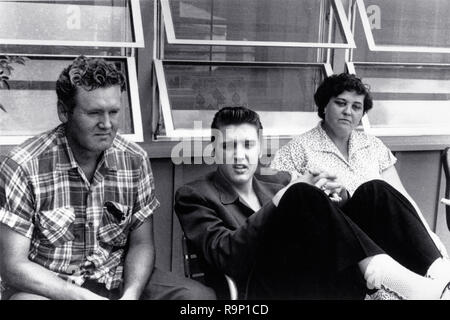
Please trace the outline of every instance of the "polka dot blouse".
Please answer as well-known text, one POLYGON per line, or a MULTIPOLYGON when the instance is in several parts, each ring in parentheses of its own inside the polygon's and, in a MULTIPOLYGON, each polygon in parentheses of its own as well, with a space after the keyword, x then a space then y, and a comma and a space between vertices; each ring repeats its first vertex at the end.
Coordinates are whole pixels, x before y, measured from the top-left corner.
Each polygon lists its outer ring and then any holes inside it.
POLYGON ((344 157, 323 129, 320 122, 316 127, 305 133, 295 138, 278 150, 271 163, 271 167, 275 169, 303 174, 310 169, 315 169, 324 170, 337 175, 341 182, 349 192, 352 195, 359 185, 370 180, 380 178, 383 171, 395 164, 397 160, 390 150, 385 146, 381 140, 373 136, 368 135, 361 131, 354 130, 351 134, 349 142, 349 151, 348 162, 344 157))

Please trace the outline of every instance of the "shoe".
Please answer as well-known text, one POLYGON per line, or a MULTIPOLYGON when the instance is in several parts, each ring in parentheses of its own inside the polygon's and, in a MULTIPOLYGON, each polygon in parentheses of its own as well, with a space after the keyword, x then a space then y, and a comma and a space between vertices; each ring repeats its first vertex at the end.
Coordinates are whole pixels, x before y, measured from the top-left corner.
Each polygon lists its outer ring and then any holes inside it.
POLYGON ((364 300, 403 300, 403 298, 396 293, 388 289, 382 288, 377 290, 375 290, 377 291, 371 294, 366 294, 366 296, 364 300))

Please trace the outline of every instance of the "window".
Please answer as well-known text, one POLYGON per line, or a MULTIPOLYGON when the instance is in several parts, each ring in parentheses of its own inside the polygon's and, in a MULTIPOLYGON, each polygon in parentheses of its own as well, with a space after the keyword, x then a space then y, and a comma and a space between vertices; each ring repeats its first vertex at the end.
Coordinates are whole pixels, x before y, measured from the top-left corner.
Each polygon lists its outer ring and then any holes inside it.
MULTIPOLYGON (((55 82, 61 71, 71 63, 74 57, 41 57, 31 56, 25 58, 24 65, 14 63, 14 70, 10 77, 9 84, 9 90, 3 88, 0 100, 4 110, 0 110, 0 124, 1 144, 19 144, 29 137, 54 128, 60 123, 57 114, 57 99, 55 89, 55 82)), ((128 75, 126 89, 122 94, 122 111, 119 131, 133 141, 142 141, 142 130, 141 117, 137 92, 136 72, 134 58, 112 58, 106 59, 115 63, 119 69, 128 75)))
POLYGON ((296 135, 298 131, 311 129, 319 120, 314 105, 313 96, 315 90, 325 75, 331 75, 331 68, 328 64, 294 63, 289 65, 268 63, 217 63, 155 61, 155 66, 160 92, 167 93, 160 97, 165 121, 165 135, 169 137, 210 137, 209 129, 213 116, 218 109, 227 105, 243 105, 250 106, 259 113, 266 135, 296 135))
MULTIPOLYGON (((349 51, 347 67, 348 72, 355 73, 370 85, 374 100, 374 107, 363 120, 365 130, 375 135, 397 137, 450 135, 445 119, 450 118, 450 107, 448 91, 448 82, 450 67, 450 37, 447 31, 450 27, 446 14, 450 8, 450 2, 442 0, 421 1, 417 0, 406 1, 396 0, 385 1, 381 0, 354 0, 350 5, 352 29, 357 47, 349 51)), ((407 143, 408 138, 403 140, 407 143)))
POLYGON ((450 115, 450 65, 435 65, 403 64, 351 63, 349 69, 355 72, 364 79, 364 82, 370 85, 374 101, 374 108, 368 112, 368 116, 364 124, 365 130, 375 135, 388 136, 435 135, 450 134, 450 128, 447 123, 450 115))
POLYGON ((334 48, 350 48, 355 46, 341 1, 293 0, 281 0, 277 1, 265 0, 230 0, 226 1, 196 0, 160 0, 167 37, 170 44, 181 44, 243 46, 317 47, 334 48), (329 39, 319 37, 322 30, 323 9, 324 5, 332 5, 331 18, 335 16, 333 12, 337 12, 337 24, 344 38, 336 38, 334 42, 326 41, 329 39))
POLYGON ((448 11, 450 4, 445 0, 430 0, 426 1, 418 0, 391 0, 387 1, 383 0, 356 0, 359 16, 370 51, 413 52, 450 53, 450 35, 447 33, 450 28, 450 22, 448 18, 448 11))
POLYGON ((266 136, 289 136, 301 133, 313 127, 319 120, 313 100, 313 94, 324 77, 332 74, 329 50, 350 48, 354 47, 354 42, 341 0, 281 0, 276 2, 269 0, 228 1, 208 0, 159 0, 155 10, 160 28, 156 35, 158 42, 154 67, 160 108, 157 114, 155 135, 158 140, 194 137, 210 138, 209 127, 215 112, 223 106, 244 105, 257 111, 261 116, 266 136))
POLYGON ((76 46, 101 47, 144 47, 139 4, 137 0, 117 0, 113 1, 101 0, 88 0, 85 1, 0 1, 0 19, 2 27, 0 31, 0 43, 14 45, 76 46))
POLYGON ((24 64, 12 63, 13 70, 7 74, 9 86, 0 86, 0 127, 0 145, 19 144, 29 137, 50 129, 60 124, 57 116, 55 83, 61 71, 70 64, 73 59, 80 54, 104 58, 115 63, 124 73, 127 79, 127 86, 122 98, 123 108, 120 131, 132 141, 143 141, 143 137, 134 48, 143 46, 142 25, 138 0, 91 0, 87 1, 0 1, 0 49, 2 53, 0 57, 3 61, 8 57, 24 57, 24 64))

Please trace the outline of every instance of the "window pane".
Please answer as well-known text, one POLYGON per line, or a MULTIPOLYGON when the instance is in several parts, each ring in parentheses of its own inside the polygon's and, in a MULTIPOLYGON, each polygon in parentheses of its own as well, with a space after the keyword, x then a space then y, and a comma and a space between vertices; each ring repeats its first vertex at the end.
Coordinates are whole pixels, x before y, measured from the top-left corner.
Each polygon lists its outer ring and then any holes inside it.
POLYGON ((448 121, 450 114, 450 66, 404 66, 356 65, 356 73, 362 78, 364 82, 370 85, 374 100, 374 108, 368 112, 371 127, 377 129, 400 129, 421 130, 426 129, 430 133, 442 130, 448 131, 448 121))
POLYGON ((373 26, 372 33, 376 44, 383 45, 419 46, 442 47, 450 47, 450 35, 448 31, 450 28, 450 21, 448 18, 448 13, 450 9, 450 2, 447 0, 410 0, 406 1, 402 0, 365 0, 366 9, 369 13, 371 24, 373 26))
MULTIPOLYGON (((395 46, 428 46, 432 49, 450 47, 450 34, 446 31, 450 30, 450 23, 447 13, 450 9, 450 2, 445 0, 433 0, 429 1, 413 0, 404 1, 400 0, 364 0, 366 16, 376 46, 388 45, 395 46)), ((366 37, 361 20, 360 14, 356 11, 354 35, 357 49, 354 49, 354 61, 419 62, 423 61, 437 63, 450 63, 450 55, 443 53, 422 53, 400 52, 396 50, 391 52, 369 51, 366 37)))
POLYGON ((12 1, 0 2, 0 19, 1 23, 0 34, 0 39, 54 40, 118 42, 133 42, 133 37, 131 26, 131 21, 129 1, 123 0, 108 1, 104 0, 89 0, 87 1, 12 1))
MULTIPOLYGON (((72 59, 62 58, 36 58, 34 57, 25 59, 25 65, 16 64, 12 64, 14 69, 11 74, 9 83, 10 89, 0 88, 0 103, 6 111, 0 110, 0 135, 5 136, 21 136, 34 135, 50 129, 54 127, 60 123, 57 116, 57 99, 55 89, 55 83, 61 71, 71 63, 72 59)), ((127 88, 122 95, 123 108, 121 113, 120 132, 125 133, 132 133, 133 131, 130 101, 127 88)), ((126 74, 126 62, 117 60, 116 63, 126 74)))
MULTIPOLYGON (((326 0, 246 0, 229 0, 225 1, 211 0, 168 0, 169 2, 166 8, 166 2, 162 2, 163 10, 167 16, 170 14, 172 18, 173 26, 168 17, 163 18, 166 23, 168 35, 178 40, 246 41, 269 42, 322 43, 328 42, 328 21, 325 17, 330 11, 330 1, 326 0)), ((342 40, 346 37, 335 37, 335 43, 345 44, 342 40)), ((336 24, 341 32, 340 24, 336 24)))
POLYGON ((214 113, 219 109, 225 106, 245 105, 260 113, 265 129, 275 129, 279 128, 295 130, 305 126, 316 125, 316 110, 313 100, 313 95, 318 85, 324 77, 324 70, 323 65, 306 65, 284 66, 223 65, 213 64, 202 65, 190 64, 173 64, 164 62, 164 71, 168 92, 173 121, 175 129, 192 129, 195 120, 203 120, 202 128, 209 128, 214 113))

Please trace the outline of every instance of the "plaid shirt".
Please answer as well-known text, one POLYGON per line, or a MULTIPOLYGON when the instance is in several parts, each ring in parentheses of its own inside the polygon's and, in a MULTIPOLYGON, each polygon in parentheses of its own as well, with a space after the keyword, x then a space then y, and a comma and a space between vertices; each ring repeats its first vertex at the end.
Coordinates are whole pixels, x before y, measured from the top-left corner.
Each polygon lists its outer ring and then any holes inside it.
POLYGON ((105 151, 95 171, 92 182, 88 181, 75 159, 65 136, 65 126, 61 125, 54 129, 27 141, 13 150, 0 166, 0 222, 8 226, 20 234, 31 239, 29 259, 56 273, 62 278, 82 286, 86 278, 105 284, 107 289, 118 288, 123 278, 123 266, 128 235, 130 231, 137 228, 150 216, 159 205, 154 193, 154 183, 149 160, 145 151, 135 144, 126 141, 120 135, 116 136, 111 147, 105 151))

